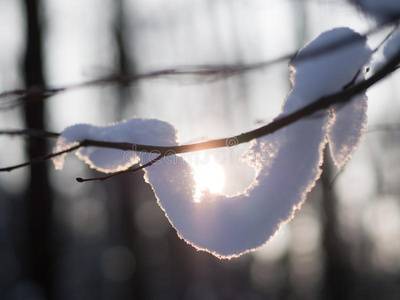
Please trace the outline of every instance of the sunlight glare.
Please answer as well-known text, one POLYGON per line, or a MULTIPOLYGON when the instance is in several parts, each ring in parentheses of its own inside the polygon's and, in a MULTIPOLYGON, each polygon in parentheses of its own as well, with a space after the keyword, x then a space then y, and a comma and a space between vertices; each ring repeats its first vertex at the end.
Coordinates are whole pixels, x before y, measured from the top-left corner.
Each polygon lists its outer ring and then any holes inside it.
POLYGON ((212 156, 205 157, 203 156, 199 163, 191 163, 194 171, 194 176, 196 183, 196 192, 195 197, 196 201, 199 201, 202 193, 208 191, 211 193, 220 193, 224 187, 225 179, 224 171, 222 167, 219 163, 215 161, 214 157, 212 156))

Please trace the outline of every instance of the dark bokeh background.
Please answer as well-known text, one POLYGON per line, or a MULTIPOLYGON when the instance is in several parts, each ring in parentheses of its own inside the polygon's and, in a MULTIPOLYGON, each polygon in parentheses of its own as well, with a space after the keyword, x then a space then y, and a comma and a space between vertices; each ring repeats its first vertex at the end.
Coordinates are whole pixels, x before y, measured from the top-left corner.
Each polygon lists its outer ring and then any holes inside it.
MULTIPOLYGON (((78 184, 74 177, 98 176, 70 154, 62 171, 55 171, 50 162, 0 175, 0 299, 398 299, 400 294, 400 217, 398 108, 399 76, 394 76, 370 90, 370 129, 358 151, 340 174, 332 165, 327 154, 323 175, 292 222, 284 226, 274 239, 258 251, 230 260, 220 260, 207 253, 197 251, 179 238, 158 206, 151 188, 144 181, 142 172, 117 177, 107 181, 78 184)), ((65 86, 112 74, 131 74, 170 67, 197 64, 233 64, 263 61, 293 52, 324 30, 337 26, 349 26, 363 32, 374 25, 344 1, 257 0, 195 1, 173 0, 60 1, 52 0, 0 0, 0 92, 26 87, 65 86)), ((271 120, 277 113, 290 86, 286 64, 281 64, 264 70, 218 80, 182 77, 146 80, 131 84, 104 84, 66 92, 46 99, 40 94, 25 98, 23 105, 0 111, 2 128, 29 128, 61 131, 64 127, 81 122, 103 125, 133 116, 156 117, 171 122, 179 129, 182 142, 225 136, 249 130, 271 120)), ((0 166, 8 166, 51 152, 52 141, 1 136, 0 142, 0 166)), ((252 179, 250 170, 232 163, 225 167, 228 192, 234 193, 237 186, 243 189, 252 179)), ((372 45, 382 39, 382 34, 371 37, 372 45)), ((15 98, 1 98, 2 106, 15 98)))

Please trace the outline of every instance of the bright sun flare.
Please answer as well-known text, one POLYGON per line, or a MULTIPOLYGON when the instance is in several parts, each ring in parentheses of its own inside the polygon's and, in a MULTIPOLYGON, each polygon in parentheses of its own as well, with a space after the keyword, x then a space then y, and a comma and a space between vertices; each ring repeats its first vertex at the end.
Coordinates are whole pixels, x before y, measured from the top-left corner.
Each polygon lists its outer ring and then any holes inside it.
POLYGON ((196 183, 196 192, 195 197, 198 201, 203 191, 208 191, 212 193, 220 193, 224 186, 225 181, 225 177, 223 169, 221 165, 217 163, 213 157, 209 155, 209 157, 200 160, 200 163, 191 163, 194 171, 194 176, 196 183))

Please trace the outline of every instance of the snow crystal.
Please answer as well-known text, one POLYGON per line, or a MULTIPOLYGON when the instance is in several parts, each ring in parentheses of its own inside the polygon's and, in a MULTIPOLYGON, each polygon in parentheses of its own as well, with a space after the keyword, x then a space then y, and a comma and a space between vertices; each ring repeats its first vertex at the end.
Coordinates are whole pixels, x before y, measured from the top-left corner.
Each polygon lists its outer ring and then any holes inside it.
MULTIPOLYGON (((195 199, 196 187, 192 166, 181 157, 176 155, 166 157, 145 170, 145 179, 152 187, 162 208, 171 223, 181 237, 198 249, 207 251, 221 258, 231 258, 253 250, 261 246, 273 236, 280 226, 291 219, 296 209, 300 208, 307 194, 315 184, 321 173, 322 153, 328 137, 334 159, 337 165, 342 166, 357 146, 364 128, 366 119, 366 97, 360 94, 354 101, 334 107, 331 114, 324 112, 318 112, 309 117, 290 125, 270 135, 254 140, 244 157, 256 171, 256 179, 243 193, 230 197, 222 194, 204 193, 200 199, 195 199)), ((297 110, 325 95, 342 90, 356 75, 369 60, 371 52, 367 47, 365 38, 347 28, 338 28, 324 33, 298 53, 297 58, 292 61, 292 78, 293 87, 283 107, 281 116, 297 110), (354 40, 351 44, 319 56, 314 59, 297 59, 313 49, 323 47, 341 39, 354 40)), ((98 127, 87 125, 78 125, 67 128, 59 139, 55 150, 64 148, 77 141, 88 139, 140 143, 154 145, 177 145, 175 130, 170 124, 158 120, 146 119, 133 119, 106 127, 98 127)), ((92 167, 105 172, 113 172, 125 169, 140 159, 142 164, 150 159, 144 154, 133 153, 132 158, 126 159, 124 151, 89 147, 78 151, 78 156, 92 167)))

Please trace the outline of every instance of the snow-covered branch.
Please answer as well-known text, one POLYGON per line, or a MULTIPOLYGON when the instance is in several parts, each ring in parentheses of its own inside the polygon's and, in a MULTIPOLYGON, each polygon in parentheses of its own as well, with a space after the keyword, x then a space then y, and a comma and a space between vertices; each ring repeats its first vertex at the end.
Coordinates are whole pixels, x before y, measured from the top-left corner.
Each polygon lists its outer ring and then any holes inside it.
MULTIPOLYGON (((229 147, 248 142, 254 139, 262 137, 273 133, 285 127, 318 111, 327 109, 335 104, 347 102, 356 95, 366 90, 396 70, 400 62, 400 51, 378 71, 368 79, 354 84, 350 86, 346 85, 346 88, 336 93, 322 97, 307 105, 289 114, 280 117, 268 124, 254 130, 226 138, 216 139, 198 143, 169 146, 155 145, 148 145, 124 142, 110 142, 98 140, 85 139, 81 141, 79 145, 74 146, 74 150, 83 147, 97 147, 122 150, 127 151, 132 151, 156 153, 162 156, 167 156, 181 153, 185 153, 210 149, 229 147)), ((26 129, 27 130, 12 130, 0 131, 0 134, 17 135, 23 135, 35 137, 52 138, 57 138, 59 134, 26 129)), ((0 172, 10 171, 19 168, 35 163, 41 162, 51 158, 66 153, 61 151, 40 158, 31 162, 3 168, 0 169, 0 172)))
MULTIPOLYGON (((155 119, 134 118, 103 127, 86 124, 79 124, 68 127, 57 136, 57 141, 52 154, 24 164, 2 169, 6 171, 50 158, 58 170, 62 168, 65 154, 75 148, 77 156, 92 168, 105 173, 115 173, 98 179, 103 180, 122 173, 132 172, 145 168, 145 179, 152 187, 160 205, 180 236, 199 249, 208 251, 219 257, 231 258, 256 249, 266 242, 282 225, 293 217, 295 210, 299 209, 322 172, 320 167, 323 161, 323 149, 329 144, 331 155, 336 166, 342 168, 357 147, 366 129, 368 104, 366 90, 396 70, 400 62, 400 35, 398 31, 385 43, 383 64, 373 67, 368 79, 364 78, 366 65, 370 64, 374 51, 367 45, 367 37, 345 27, 324 32, 306 46, 290 61, 292 89, 284 103, 280 114, 270 123, 260 128, 230 137, 191 144, 179 144, 176 130, 171 124, 155 119), (193 167, 181 156, 175 154, 233 146, 252 141, 243 158, 255 172, 254 180, 243 192, 230 196, 210 191, 197 195, 193 167), (340 43, 344 45, 316 56, 316 52, 334 47, 340 43), (138 163, 142 166, 137 168, 129 169, 138 163)), ((57 134, 43 134, 43 137, 55 138, 57 134)), ((38 136, 36 131, 31 136, 38 136)), ((30 132, 20 131, 26 135, 30 132)))

